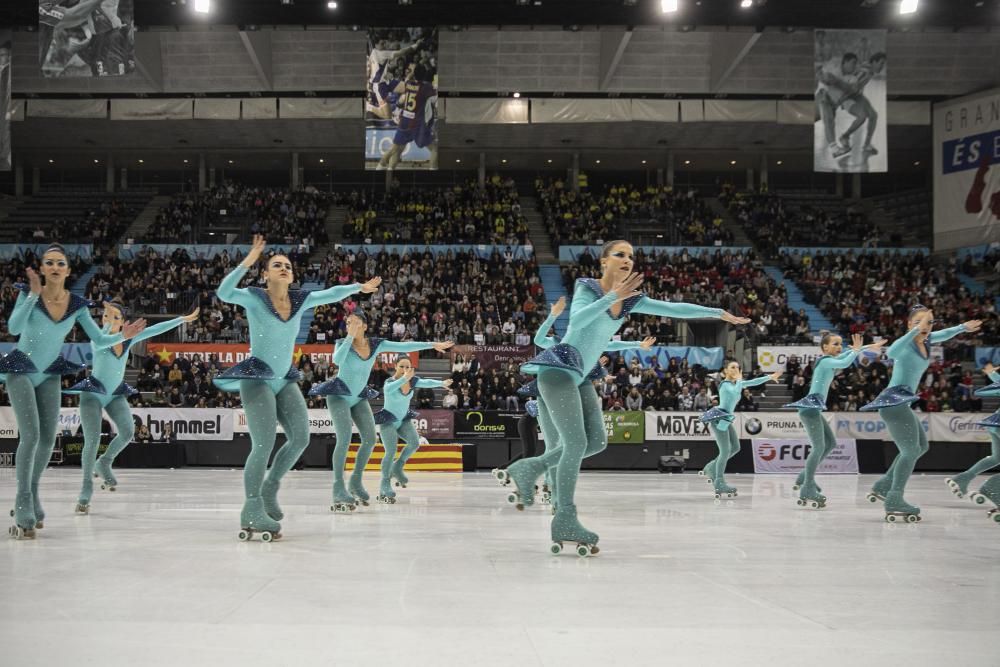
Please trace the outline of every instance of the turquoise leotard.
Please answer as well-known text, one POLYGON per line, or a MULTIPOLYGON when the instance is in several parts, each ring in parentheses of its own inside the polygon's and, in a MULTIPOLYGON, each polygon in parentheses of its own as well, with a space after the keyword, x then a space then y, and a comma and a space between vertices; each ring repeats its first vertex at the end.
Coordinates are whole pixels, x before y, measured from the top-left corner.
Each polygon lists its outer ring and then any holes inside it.
POLYGON ((92 302, 70 293, 68 308, 61 319, 57 321, 52 318, 39 295, 30 293, 26 285, 17 285, 23 291, 18 297, 8 322, 10 333, 19 336, 15 350, 0 359, 0 381, 5 381, 6 374, 24 374, 30 378, 33 386, 37 387, 48 378, 61 375, 74 374, 84 367, 66 360, 60 354, 65 338, 78 322, 91 340, 94 350, 105 349, 122 342, 125 337, 120 333, 112 335, 104 333, 92 318, 88 309, 92 302))
POLYGON ((711 423, 723 431, 728 430, 734 418, 734 409, 740 398, 744 388, 765 384, 771 380, 770 376, 761 376, 750 380, 726 381, 721 382, 719 388, 719 406, 711 408, 700 417, 701 421, 711 423))
POLYGON ((368 387, 368 382, 371 371, 378 358, 378 354, 384 352, 414 352, 433 348, 434 343, 414 341, 399 342, 378 338, 368 338, 370 353, 367 358, 362 358, 353 347, 353 338, 348 336, 336 342, 333 358, 333 363, 338 366, 338 373, 336 378, 316 386, 309 393, 314 396, 336 396, 346 401, 349 408, 361 400, 378 397, 378 392, 368 387))
POLYGON ((360 291, 361 287, 358 283, 315 291, 290 290, 291 312, 287 320, 283 319, 274 307, 266 290, 258 287, 236 288, 248 269, 239 265, 222 280, 216 293, 221 301, 240 305, 246 310, 250 334, 250 357, 219 375, 213 382, 224 391, 238 391, 242 380, 254 380, 266 382, 276 395, 289 383, 297 381, 302 375, 292 365, 295 341, 299 332, 301 319, 306 309, 319 305, 334 303, 360 291))
POLYGON ((133 343, 160 335, 181 325, 184 321, 183 317, 178 317, 147 328, 133 338, 124 342, 120 356, 115 351, 115 346, 104 348, 98 348, 92 344, 93 367, 90 376, 66 390, 62 393, 69 394, 93 393, 104 407, 118 396, 130 396, 139 392, 123 381, 130 350, 133 343))
POLYGON ((382 410, 375 414, 375 423, 380 424, 391 424, 398 427, 406 420, 414 417, 418 414, 408 409, 416 389, 423 388, 435 388, 443 386, 441 381, 416 377, 411 379, 409 392, 403 393, 402 388, 407 382, 404 376, 397 379, 390 378, 383 384, 384 406, 382 410))
POLYGON ((807 395, 799 400, 784 406, 800 409, 825 410, 829 388, 837 371, 848 367, 853 364, 859 353, 849 349, 836 356, 822 356, 816 360, 813 371, 813 375, 807 395))
MULTIPOLYGON (((903 404, 915 402, 918 398, 915 394, 921 378, 930 364, 930 352, 929 345, 918 346, 915 338, 920 332, 920 328, 913 328, 889 347, 887 354, 894 362, 893 368, 888 387, 870 403, 859 409, 863 411, 872 411, 903 404)), ((926 341, 930 344, 944 342, 965 332, 964 324, 946 329, 932 332, 926 341)))

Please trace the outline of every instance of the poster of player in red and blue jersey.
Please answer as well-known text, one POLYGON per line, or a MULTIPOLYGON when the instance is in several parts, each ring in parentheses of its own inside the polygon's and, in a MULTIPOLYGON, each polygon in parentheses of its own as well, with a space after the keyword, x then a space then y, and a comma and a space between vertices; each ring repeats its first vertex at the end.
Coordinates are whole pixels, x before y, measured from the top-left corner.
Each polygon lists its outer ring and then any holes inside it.
POLYGON ((371 28, 368 33, 367 85, 365 109, 366 133, 366 168, 377 170, 416 169, 437 169, 437 118, 437 66, 438 32, 434 27, 416 28, 371 28))
POLYGON ((39 64, 44 77, 88 77, 131 75, 135 71, 133 5, 132 0, 39 0, 39 64))

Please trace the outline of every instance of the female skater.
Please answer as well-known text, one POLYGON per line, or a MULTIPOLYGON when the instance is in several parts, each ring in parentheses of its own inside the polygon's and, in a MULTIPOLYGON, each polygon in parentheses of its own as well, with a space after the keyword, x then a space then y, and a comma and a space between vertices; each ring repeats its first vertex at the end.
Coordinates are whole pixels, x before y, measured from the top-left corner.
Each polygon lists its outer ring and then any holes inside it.
POLYGON ((921 377, 930 364, 930 344, 941 343, 963 333, 978 331, 982 323, 978 320, 971 320, 963 324, 932 333, 933 313, 929 308, 918 304, 911 308, 908 319, 909 332, 897 340, 888 348, 888 355, 894 362, 889 384, 871 403, 861 407, 861 411, 878 411, 899 451, 887 473, 876 482, 867 497, 871 503, 883 499, 887 522, 895 522, 899 516, 907 522, 920 521, 920 508, 906 503, 903 497, 905 486, 917 461, 929 448, 926 435, 911 407, 919 398, 915 393, 921 377))
POLYGON ((578 520, 574 497, 581 462, 584 456, 594 454, 606 445, 606 436, 600 404, 595 391, 586 378, 610 340, 631 312, 678 318, 719 318, 732 323, 749 322, 719 309, 654 300, 638 292, 643 276, 633 273, 633 249, 627 241, 617 240, 605 244, 601 253, 602 275, 600 280, 585 278, 577 280, 572 302, 569 326, 562 342, 536 356, 521 367, 522 372, 537 377, 539 395, 548 411, 562 446, 537 457, 516 462, 507 470, 520 498, 526 498, 532 493, 536 481, 552 463, 558 460, 556 478, 556 510, 551 527, 552 551, 558 554, 564 541, 577 542, 577 553, 583 557, 597 552, 598 535, 584 528, 578 520))
POLYGON ((708 424, 718 447, 718 455, 706 468, 709 481, 714 485, 715 499, 720 499, 724 493, 728 498, 738 495, 735 488, 726 484, 724 477, 728 461, 740 451, 739 434, 731 426, 734 416, 733 411, 744 389, 755 386, 765 384, 770 381, 779 382, 783 371, 777 371, 769 375, 760 376, 751 380, 742 380, 742 372, 738 361, 730 359, 725 361, 722 370, 723 380, 719 386, 719 406, 711 408, 700 417, 701 421, 708 424))
MULTIPOLYGON (((97 345, 91 343, 93 364, 91 375, 62 393, 80 395, 80 414, 84 437, 84 446, 81 459, 83 472, 83 482, 76 509, 77 513, 88 514, 93 490, 93 476, 99 475, 103 480, 102 487, 114 492, 118 483, 111 470, 114 460, 131 441, 134 433, 134 424, 127 397, 139 392, 123 381, 131 346, 140 341, 154 337, 197 319, 199 312, 197 308, 191 313, 150 327, 128 341, 111 347, 99 349, 97 345), (97 473, 93 472, 99 443, 102 413, 105 409, 116 426, 117 433, 104 454, 96 461, 97 473)), ((104 302, 103 322, 104 332, 114 334, 123 329, 125 308, 120 303, 104 302)))
POLYGON ((280 520, 284 517, 276 498, 281 479, 290 469, 309 443, 309 423, 306 405, 297 383, 301 373, 292 365, 294 346, 302 316, 309 307, 337 302, 357 292, 372 293, 378 288, 381 278, 374 278, 361 285, 357 283, 310 292, 288 289, 294 278, 291 260, 279 254, 269 257, 262 275, 267 287, 236 288, 240 281, 258 260, 265 249, 264 237, 256 234, 252 248, 242 262, 223 279, 217 291, 220 300, 240 305, 246 310, 250 334, 250 357, 215 378, 214 384, 225 391, 239 391, 253 444, 244 469, 245 502, 240 515, 240 540, 249 539, 255 531, 266 541, 280 537, 280 520), (275 442, 276 426, 280 422, 288 439, 275 456, 265 481, 267 462, 275 442))
POLYGON ((797 409, 812 446, 803 470, 792 489, 800 491, 797 505, 815 508, 825 507, 826 501, 815 481, 815 475, 820 465, 836 446, 836 440, 831 428, 821 414, 826 408, 829 387, 837 371, 851 366, 862 350, 878 350, 887 342, 882 338, 867 346, 862 346, 862 337, 859 333, 852 336, 852 346, 846 351, 842 351, 842 337, 833 333, 826 333, 821 340, 821 350, 823 355, 816 360, 808 394, 798 401, 784 406, 797 409))
POLYGON ((396 494, 392 488, 391 479, 395 478, 401 487, 405 488, 408 480, 402 471, 406 463, 420 445, 420 437, 415 430, 412 420, 418 413, 408 409, 415 390, 421 388, 451 387, 452 379, 441 381, 416 377, 410 359, 402 355, 396 363, 394 376, 383 384, 384 408, 374 415, 374 423, 379 424, 384 451, 381 467, 380 491, 376 499, 383 503, 394 503, 396 494), (406 444, 400 456, 395 460, 400 436, 406 444))
MULTIPOLYGON (((979 491, 972 494, 971 499, 977 504, 982 504, 989 500, 995 507, 988 512, 988 517, 1000 524, 1000 475, 993 475, 982 486, 979 491)), ((1000 408, 995 413, 980 423, 988 429, 992 444, 992 456, 984 459, 972 469, 979 468, 979 472, 985 471, 989 467, 980 465, 992 459, 992 466, 997 465, 998 450, 1000 450, 1000 408)), ((997 373, 992 365, 988 364, 984 369, 993 383, 975 392, 977 396, 988 397, 995 397, 1000 396, 1000 373, 997 373)))
MULTIPOLYGON (((535 396, 535 413, 546 447, 546 452, 557 450, 560 446, 558 431, 552 424, 552 420, 538 391, 536 379, 517 390, 522 397, 535 396)), ((548 349, 558 344, 560 340, 555 336, 546 335, 564 310, 566 301, 565 297, 561 297, 552 306, 548 315, 537 330, 533 340, 534 344, 543 349, 548 349)), ((626 341, 612 341, 607 344, 605 352, 616 352, 632 349, 650 350, 655 343, 655 337, 647 337, 642 342, 626 341)), ((542 502, 549 502, 555 495, 555 474, 559 459, 553 453, 553 460, 545 472, 542 493, 542 502)), ((585 379, 591 384, 608 376, 608 372, 605 366, 609 360, 603 355, 585 379)), ((508 495, 508 501, 514 504, 520 510, 534 502, 534 493, 522 497, 519 491, 508 495)), ((493 474, 505 486, 512 481, 506 469, 494 469, 493 474)), ((604 442, 588 449, 587 457, 606 449, 606 431, 602 431, 604 442)), ((533 453, 525 458, 535 457, 533 453)))
MULTIPOLYGON (((958 497, 962 498, 967 492, 969 483, 978 475, 1000 465, 1000 408, 995 413, 980 423, 987 429, 991 442, 991 454, 976 463, 966 471, 951 478, 946 478, 945 482, 958 497)), ((1000 375, 992 364, 987 363, 983 370, 993 384, 976 391, 977 396, 987 397, 1000 395, 1000 375)))
POLYGON ((358 502, 366 506, 370 497, 362 483, 362 476, 375 444, 375 424, 369 400, 378 396, 378 392, 368 386, 369 375, 381 352, 409 352, 432 349, 442 352, 452 347, 453 342, 399 342, 366 337, 367 322, 363 314, 357 311, 347 318, 347 335, 336 344, 333 359, 339 370, 336 378, 316 386, 310 391, 310 395, 327 397, 327 405, 335 428, 336 442, 332 458, 334 475, 332 511, 354 511, 358 502), (359 430, 361 440, 348 490, 343 480, 352 431, 352 421, 359 430))
POLYGON ((67 291, 64 286, 70 271, 67 256, 61 245, 53 244, 42 255, 41 275, 45 278, 44 287, 38 273, 31 269, 26 270, 30 285, 23 286, 8 320, 9 331, 19 337, 16 349, 0 359, 0 379, 6 383, 20 435, 16 456, 17 494, 13 511, 15 523, 8 533, 18 539, 35 537, 35 529, 43 528, 45 515, 38 497, 40 477, 47 466, 54 446, 60 406, 60 376, 77 373, 83 367, 67 361, 60 355, 64 339, 78 322, 97 349, 104 349, 137 335, 144 327, 144 320, 126 324, 121 333, 112 335, 103 333, 89 314, 90 302, 67 291))

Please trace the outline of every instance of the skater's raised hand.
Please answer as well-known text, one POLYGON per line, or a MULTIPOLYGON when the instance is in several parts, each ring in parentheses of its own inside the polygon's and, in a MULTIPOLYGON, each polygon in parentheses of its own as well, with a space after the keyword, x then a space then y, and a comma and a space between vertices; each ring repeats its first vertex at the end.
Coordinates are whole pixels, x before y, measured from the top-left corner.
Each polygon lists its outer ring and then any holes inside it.
POLYGON ((363 331, 364 325, 360 318, 349 318, 346 330, 347 337, 354 339, 361 337, 363 331))
POLYGON ((622 302, 630 298, 640 295, 639 288, 643 281, 643 276, 638 273, 631 273, 624 276, 617 278, 611 289, 617 296, 616 302, 622 302))
POLYGON ((121 331, 125 340, 130 339, 141 333, 145 329, 147 322, 145 319, 139 318, 141 319, 126 323, 121 331))
POLYGON ((182 317, 182 320, 187 323, 195 322, 198 318, 200 313, 200 308, 196 307, 192 312, 187 315, 182 317))
POLYGON ((39 295, 41 294, 42 288, 40 277, 38 273, 30 267, 26 269, 26 273, 31 294, 39 295))
POLYGON ((564 310, 566 305, 566 296, 562 296, 551 306, 550 315, 554 317, 559 317, 564 310))
POLYGON ((861 334, 852 334, 850 349, 856 352, 860 352, 863 348, 863 338, 861 334))
POLYGON ((750 318, 738 316, 732 314, 727 311, 723 311, 721 318, 725 322, 736 325, 741 325, 750 323, 750 318))
POLYGON ((986 363, 982 369, 983 373, 987 375, 987 376, 993 373, 996 369, 992 363, 986 363))
POLYGON ((416 370, 411 366, 404 372, 403 376, 406 380, 408 382, 415 376, 416 370))
POLYGON ((442 383, 442 387, 446 389, 450 388, 453 382, 453 380, 449 378, 450 379, 443 380, 442 383))
POLYGON ((248 268, 252 267, 260 258, 266 247, 266 241, 264 236, 259 234, 254 235, 252 246, 241 264, 241 266, 248 268))
POLYGON ((970 320, 964 323, 964 325, 967 333, 972 333, 977 332, 981 328, 982 322, 981 320, 970 320))
POLYGON ((783 374, 783 372, 781 371, 777 371, 773 373, 768 376, 770 377, 772 382, 779 382, 783 374))
POLYGON ((640 348, 647 351, 653 347, 656 342, 656 338, 652 336, 643 339, 640 344, 640 348))
POLYGON ((452 341, 441 341, 439 342, 433 342, 433 349, 438 352, 445 352, 456 344, 452 341))
POLYGON ((381 285, 382 279, 381 277, 376 277, 369 280, 362 284, 360 290, 362 293, 369 294, 374 293, 379 287, 381 285))

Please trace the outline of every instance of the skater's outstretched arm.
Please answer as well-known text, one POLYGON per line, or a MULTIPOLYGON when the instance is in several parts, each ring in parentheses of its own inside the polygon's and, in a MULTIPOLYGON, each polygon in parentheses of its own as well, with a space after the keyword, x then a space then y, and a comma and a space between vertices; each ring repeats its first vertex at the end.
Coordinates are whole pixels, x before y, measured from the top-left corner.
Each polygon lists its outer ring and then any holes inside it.
POLYGON ((598 298, 591 289, 582 282, 578 282, 575 288, 571 307, 570 320, 576 326, 587 326, 602 313, 608 310, 619 298, 618 294, 613 290, 598 298))
MULTIPOLYGON (((144 329, 144 320, 140 320, 142 326, 137 333, 134 328, 130 329, 128 324, 122 332, 114 334, 105 333, 95 322, 87 308, 81 308, 77 313, 77 322, 84 330, 91 340, 94 351, 109 348, 122 342, 128 337, 134 337, 144 329)), ((136 323, 129 323, 133 325, 136 323)))
POLYGON ((859 352, 852 349, 848 349, 835 356, 822 357, 817 364, 823 364, 831 368, 838 369, 842 369, 850 367, 858 356, 859 352))
POLYGON ((725 310, 680 302, 670 302, 650 298, 643 295, 631 312, 669 317, 679 319, 720 319, 733 324, 745 324, 751 321, 748 318, 733 315, 725 310))
POLYGON ((417 388, 438 388, 450 385, 450 381, 445 385, 442 381, 438 380, 421 378, 413 382, 413 386, 417 388))
POLYGON ((18 296, 14 307, 11 312, 8 322, 8 327, 11 334, 20 336, 23 333, 32 310, 38 302, 40 295, 40 291, 36 292, 32 290, 27 292, 22 291, 18 296))
POLYGON ((398 378, 391 378, 384 383, 383 388, 383 392, 386 396, 391 392, 399 391, 414 375, 412 367, 407 373, 398 378))
POLYGON ((431 341, 411 341, 405 342, 382 340, 378 347, 378 351, 395 352, 410 352, 433 349, 439 352, 443 352, 452 347, 455 343, 451 341, 443 341, 439 342, 431 341))
POLYGON ((559 343, 558 337, 546 335, 551 329, 564 310, 566 302, 565 296, 561 296, 552 306, 548 314, 536 332, 533 341, 535 345, 543 349, 547 349, 559 343))
POLYGON ((931 343, 937 343, 944 342, 964 333, 971 333, 979 330, 981 324, 981 320, 971 320, 967 322, 944 330, 931 332, 929 339, 931 343))
POLYGON ((369 281, 363 285, 355 283, 330 287, 322 290, 310 291, 303 303, 303 308, 310 308, 322 305, 339 302, 348 297, 359 292, 364 291, 364 287, 373 281, 369 281))
POLYGON ((237 304, 249 309, 254 303, 254 298, 247 289, 237 287, 239 283, 246 274, 249 267, 242 264, 236 267, 222 279, 219 286, 216 291, 217 296, 222 302, 237 304))
POLYGON ((897 355, 905 349, 909 344, 913 342, 915 338, 921 331, 921 327, 915 327, 893 342, 887 351, 888 356, 895 359, 897 355))
POLYGON ((737 389, 740 391, 745 388, 766 384, 767 383, 773 381, 777 382, 780 378, 782 374, 781 370, 777 372, 748 380, 741 380, 737 382, 737 389))
POLYGON ((132 339, 134 343, 154 337, 167 332, 183 324, 192 322, 197 319, 200 312, 200 308, 196 308, 192 313, 174 318, 146 328, 132 339))

